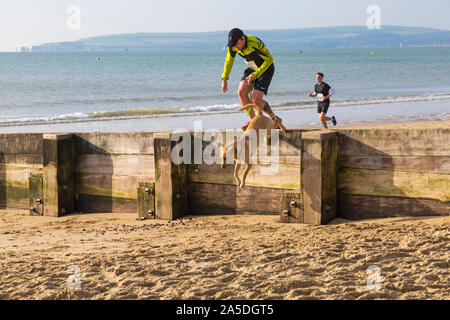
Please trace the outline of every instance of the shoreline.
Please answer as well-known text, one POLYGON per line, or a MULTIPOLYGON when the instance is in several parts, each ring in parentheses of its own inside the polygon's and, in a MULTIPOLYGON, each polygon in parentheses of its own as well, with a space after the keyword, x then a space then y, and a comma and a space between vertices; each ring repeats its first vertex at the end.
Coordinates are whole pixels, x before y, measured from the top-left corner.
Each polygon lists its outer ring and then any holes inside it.
MULTIPOLYGON (((232 105, 215 105, 191 107, 144 108, 126 109, 122 109, 106 111, 97 111, 90 113, 81 112, 68 114, 49 116, 42 116, 29 120, 25 118, 8 118, 0 119, 0 127, 44 125, 91 122, 114 121, 140 119, 182 117, 229 114, 237 113, 237 109, 241 106, 238 104, 232 105), (23 121, 12 122, 17 119, 23 121), (51 120, 44 120, 47 118, 51 120)), ((407 97, 401 97, 380 99, 370 98, 366 101, 353 101, 346 99, 333 101, 332 108, 337 110, 348 107, 361 107, 373 105, 378 105, 382 106, 394 103, 409 103, 435 101, 450 101, 450 95, 445 93, 439 94, 430 94, 427 97, 423 96, 419 98, 412 99, 407 97), (429 97, 434 95, 434 99, 429 97)), ((292 102, 273 103, 272 107, 275 112, 291 111, 317 108, 315 101, 311 100, 312 101, 292 102)))
MULTIPOLYGON (((0 124, 0 133, 14 133, 25 132, 29 133, 68 132, 87 132, 91 131, 100 132, 171 131, 179 129, 188 130, 193 130, 196 121, 201 121, 203 129, 214 129, 223 130, 239 128, 241 124, 248 119, 244 112, 233 111, 217 111, 213 112, 181 113, 168 117, 167 115, 129 116, 117 118, 104 118, 69 120, 49 122, 39 122, 10 125, 0 124)), ((365 105, 330 108, 329 115, 336 115, 338 126, 334 127, 329 123, 329 129, 339 128, 345 126, 376 125, 399 123, 408 123, 442 121, 450 120, 450 113, 446 104, 441 105, 444 100, 437 100, 432 102, 426 101, 411 103, 404 102, 390 105, 365 105), (384 115, 382 110, 387 111, 384 115), (369 117, 375 113, 374 117, 369 117)), ((276 114, 280 116, 288 129, 299 128, 321 128, 316 112, 314 107, 306 108, 282 107, 275 110, 276 114), (303 120, 298 123, 298 119, 303 120)))

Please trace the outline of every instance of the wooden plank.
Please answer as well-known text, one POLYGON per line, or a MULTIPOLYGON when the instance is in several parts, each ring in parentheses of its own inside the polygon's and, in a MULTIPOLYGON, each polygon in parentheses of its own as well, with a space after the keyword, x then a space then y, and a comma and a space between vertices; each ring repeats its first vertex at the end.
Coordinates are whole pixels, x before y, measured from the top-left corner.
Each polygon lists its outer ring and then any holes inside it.
POLYGON ((187 173, 187 164, 174 164, 172 156, 176 143, 171 138, 171 133, 156 133, 154 138, 155 160, 155 212, 156 218, 172 220, 184 216, 188 214, 188 196, 187 173))
POLYGON ((139 155, 148 154, 154 154, 153 138, 154 132, 149 132, 89 132, 85 133, 80 133, 74 134, 74 138, 77 154, 141 154, 139 155))
POLYGON ((92 154, 84 154, 79 156, 75 171, 83 173, 94 173, 108 175, 114 175, 129 176, 142 177, 146 178, 150 177, 154 180, 154 155, 114 155, 92 154))
POLYGON ((279 141, 280 142, 279 147, 279 151, 280 155, 296 155, 300 156, 301 152, 302 134, 307 130, 287 130, 287 132, 286 133, 280 132, 279 141))
POLYGON ((338 130, 340 139, 340 154, 349 155, 381 155, 379 156, 394 155, 402 156, 411 155, 423 155, 448 156, 450 151, 448 146, 450 145, 450 128, 422 128, 400 129, 392 128, 376 129, 366 128, 368 129, 346 130, 338 130))
POLYGON ((28 188, 29 196, 29 208, 34 208, 34 210, 29 213, 31 214, 40 216, 44 215, 44 204, 37 202, 39 198, 42 202, 44 198, 44 191, 43 187, 44 179, 43 174, 36 175, 31 175, 29 181, 29 190, 28 188))
MULTIPOLYGON (((279 142, 278 146, 279 152, 280 157, 287 160, 280 160, 280 162, 288 162, 292 159, 295 159, 300 156, 301 143, 301 139, 302 133, 306 130, 289 130, 285 133, 281 132, 279 134, 279 142)), ((227 145, 233 141, 233 131, 236 136, 242 135, 244 131, 238 130, 230 130, 230 136, 227 141, 227 130, 222 130, 222 143, 227 145)), ((192 130, 191 132, 191 151, 192 155, 194 155, 196 144, 192 130)), ((202 152, 206 151, 204 150, 212 143, 209 141, 202 141, 202 152)), ((270 156, 270 143, 268 143, 268 153, 270 156)), ((194 163, 193 159, 191 162, 194 163)))
POLYGON ((368 196, 364 195, 352 195, 340 194, 339 199, 339 216, 343 218, 356 220, 361 219, 377 218, 398 217, 425 216, 448 216, 450 211, 450 202, 442 202, 438 200, 420 199, 397 197, 368 196))
MULTIPOLYGON (((299 190, 300 186, 300 164, 291 164, 279 163, 281 164, 265 165, 254 165, 249 172, 246 181, 246 186, 266 187, 284 189, 292 189, 299 190), (278 171, 271 172, 268 174, 263 174, 261 167, 268 169, 272 168, 276 170, 278 165, 278 171)), ((221 168, 217 163, 213 165, 192 165, 188 166, 188 177, 191 182, 200 183, 211 183, 218 184, 235 185, 234 174, 234 165, 229 165, 225 168, 221 168)), ((241 177, 243 168, 242 167, 240 175, 241 177)))
MULTIPOLYGON (((256 153, 253 155, 252 160, 256 163, 268 164, 276 162, 276 163, 295 164, 299 164, 301 158, 300 154, 288 155, 281 154, 281 152, 280 151, 278 155, 270 153, 270 148, 268 148, 268 150, 266 154, 260 154, 256 153)), ((211 156, 213 161, 215 160, 220 165, 221 161, 220 155, 215 159, 215 155, 213 153, 211 156)), ((205 159, 203 156, 203 163, 201 164, 207 164, 205 163, 205 159)), ((195 164, 194 160, 193 159, 190 163, 195 164)))
POLYGON ((0 136, 0 154, 42 154, 43 148, 43 142, 42 133, 2 133, 0 136))
POLYGON ((287 223, 304 223, 304 209, 303 192, 283 192, 281 201, 280 202, 280 222, 287 223))
POLYGON ((336 217, 337 213, 337 191, 336 186, 337 170, 338 138, 336 132, 325 132, 317 131, 303 134, 303 141, 301 171, 301 180, 303 204, 303 222, 318 225, 327 223, 336 217))
POLYGON ((140 186, 137 191, 138 195, 138 218, 156 218, 155 213, 155 184, 147 184, 150 186, 142 186, 142 183, 140 183, 140 186))
POLYGON ((10 166, 23 167, 31 167, 42 168, 43 166, 43 158, 42 154, 4 154, 0 156, 0 163, 10 166))
POLYGON ((81 194, 75 203, 75 210, 79 212, 88 213, 133 213, 138 211, 137 203, 137 199, 118 198, 114 197, 100 196, 81 194))
POLYGON ((59 217, 74 211, 74 170, 75 150, 71 134, 44 134, 43 147, 43 161, 44 167, 43 171, 44 209, 44 216, 48 216, 59 217))
POLYGON ((370 169, 395 170, 418 172, 426 172, 435 173, 450 174, 450 155, 446 156, 399 156, 377 155, 339 155, 339 165, 351 168, 370 169))
POLYGON ((266 156, 258 155, 255 159, 256 162, 264 164, 269 164, 274 162, 284 164, 288 164, 299 165, 301 160, 301 156, 299 155, 283 155, 281 153, 278 157, 272 156, 269 154, 266 156))
POLYGON ((435 199, 445 202, 450 200, 450 175, 446 174, 423 173, 399 171, 341 168, 338 174, 338 188, 343 194, 388 196, 435 199))
POLYGON ((29 192, 27 188, 14 187, 6 186, 0 186, 0 207, 6 208, 29 209, 29 192))
POLYGON ((279 215, 281 197, 283 191, 289 191, 282 189, 263 188, 257 187, 247 187, 241 191, 237 186, 228 185, 201 183, 189 183, 189 213, 196 215, 229 214, 241 212, 245 212, 267 214, 279 215))
POLYGON ((75 177, 75 189, 78 194, 91 195, 120 198, 137 199, 137 189, 139 182, 143 181, 148 182, 154 182, 154 177, 138 177, 126 176, 108 175, 88 173, 78 173, 75 177))
POLYGON ((0 165, 0 185, 24 188, 28 188, 29 184, 29 178, 31 174, 36 174, 42 172, 42 168, 30 167, 19 167, 7 165, 0 165))

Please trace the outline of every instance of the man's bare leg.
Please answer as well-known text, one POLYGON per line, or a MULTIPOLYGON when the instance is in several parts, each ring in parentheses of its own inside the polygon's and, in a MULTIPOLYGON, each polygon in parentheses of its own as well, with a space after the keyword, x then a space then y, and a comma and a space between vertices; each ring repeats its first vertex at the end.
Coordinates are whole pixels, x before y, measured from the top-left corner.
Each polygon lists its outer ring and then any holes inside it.
POLYGON ((264 105, 263 110, 265 112, 272 118, 276 117, 275 116, 275 115, 271 108, 269 103, 265 100, 262 100, 264 105))
POLYGON ((270 107, 270 105, 263 98, 265 93, 259 90, 254 90, 252 98, 254 104, 258 106, 260 110, 264 110, 275 122, 275 123, 281 130, 285 132, 286 128, 282 125, 282 122, 280 118, 275 115, 270 107))
POLYGON ((319 118, 322 124, 325 129, 328 129, 327 122, 327 121, 331 121, 332 119, 330 117, 326 117, 326 113, 323 113, 323 112, 319 114, 319 118))
MULTIPOLYGON (((243 107, 247 105, 252 103, 252 102, 249 97, 249 94, 252 89, 252 86, 246 80, 242 80, 240 83, 238 90, 238 94, 240 101, 240 102, 243 107)), ((255 113, 253 109, 252 108, 249 115, 251 120, 255 115, 255 113)))
POLYGON ((266 103, 263 99, 265 93, 259 90, 254 90, 253 93, 252 98, 252 102, 258 107, 260 114, 262 111, 266 103))

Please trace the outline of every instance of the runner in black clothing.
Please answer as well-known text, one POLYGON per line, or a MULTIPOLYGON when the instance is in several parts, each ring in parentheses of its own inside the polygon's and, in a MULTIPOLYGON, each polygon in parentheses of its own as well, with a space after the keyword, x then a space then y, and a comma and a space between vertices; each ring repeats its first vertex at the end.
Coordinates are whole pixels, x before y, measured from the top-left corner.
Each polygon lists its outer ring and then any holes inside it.
POLYGON ((309 93, 308 96, 311 97, 319 97, 318 106, 318 112, 320 120, 324 128, 328 130, 327 121, 332 121, 333 125, 337 124, 335 117, 333 115, 331 118, 326 116, 330 103, 330 98, 335 92, 327 83, 323 82, 323 77, 324 77, 323 73, 319 72, 316 76, 317 83, 314 89, 314 93, 309 93))

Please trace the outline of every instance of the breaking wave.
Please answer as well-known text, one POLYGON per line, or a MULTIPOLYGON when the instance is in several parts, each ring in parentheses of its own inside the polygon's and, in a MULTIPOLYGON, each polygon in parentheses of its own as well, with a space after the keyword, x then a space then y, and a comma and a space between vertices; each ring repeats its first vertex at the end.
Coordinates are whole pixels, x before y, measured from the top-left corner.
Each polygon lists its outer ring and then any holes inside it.
MULTIPOLYGON (((220 114, 237 112, 240 108, 240 104, 219 104, 213 105, 182 107, 158 108, 143 108, 125 109, 109 111, 100 111, 89 113, 78 112, 59 115, 28 117, 6 118, 0 118, 0 126, 11 126, 60 123, 77 122, 90 122, 116 120, 126 120, 139 118, 164 117, 178 117, 194 115, 220 114)), ((421 101, 442 100, 450 99, 450 94, 429 94, 427 95, 398 97, 378 98, 368 98, 333 100, 333 107, 346 107, 350 106, 380 104, 421 101)), ((274 110, 281 110, 302 109, 315 108, 316 104, 315 100, 301 100, 297 101, 292 101, 274 102, 271 105, 274 110)))

